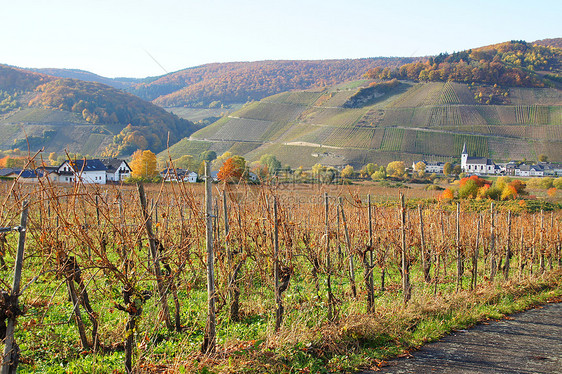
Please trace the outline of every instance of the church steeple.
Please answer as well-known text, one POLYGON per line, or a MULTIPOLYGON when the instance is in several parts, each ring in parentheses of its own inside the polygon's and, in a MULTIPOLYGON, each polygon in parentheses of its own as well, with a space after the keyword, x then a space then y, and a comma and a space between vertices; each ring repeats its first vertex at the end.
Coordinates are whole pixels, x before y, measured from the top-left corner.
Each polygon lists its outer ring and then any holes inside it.
POLYGON ((467 170, 467 166, 468 154, 466 145, 466 141, 463 146, 463 149, 461 155, 461 168, 465 173, 467 170))

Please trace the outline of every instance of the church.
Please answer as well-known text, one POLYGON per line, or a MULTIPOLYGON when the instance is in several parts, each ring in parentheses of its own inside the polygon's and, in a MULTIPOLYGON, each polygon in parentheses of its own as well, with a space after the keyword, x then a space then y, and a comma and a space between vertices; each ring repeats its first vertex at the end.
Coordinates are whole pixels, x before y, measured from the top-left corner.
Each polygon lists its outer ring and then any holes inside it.
POLYGON ((466 143, 464 143, 463 148, 461 155, 461 168, 463 172, 471 174, 495 174, 497 168, 495 164, 491 159, 478 157, 469 157, 467 150, 466 143))

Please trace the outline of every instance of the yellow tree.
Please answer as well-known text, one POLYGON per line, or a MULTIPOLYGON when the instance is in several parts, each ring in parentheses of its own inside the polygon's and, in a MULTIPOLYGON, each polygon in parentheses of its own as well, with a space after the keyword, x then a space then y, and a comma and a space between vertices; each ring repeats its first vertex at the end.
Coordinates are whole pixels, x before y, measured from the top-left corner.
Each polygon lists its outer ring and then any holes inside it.
POLYGON ((156 155, 149 150, 141 151, 143 150, 138 150, 133 154, 130 166, 132 170, 132 176, 136 178, 150 178, 155 176, 158 174, 157 169, 156 155))
POLYGON ((405 173, 405 165, 403 161, 393 161, 388 164, 386 169, 387 175, 394 177, 403 177, 405 173))

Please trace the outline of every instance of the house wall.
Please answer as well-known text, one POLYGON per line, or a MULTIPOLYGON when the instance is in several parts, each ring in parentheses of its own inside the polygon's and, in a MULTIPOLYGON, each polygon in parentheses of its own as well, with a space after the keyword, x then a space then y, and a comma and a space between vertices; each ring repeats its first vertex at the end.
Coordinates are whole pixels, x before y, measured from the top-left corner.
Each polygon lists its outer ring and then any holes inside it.
POLYGON ((81 174, 80 177, 84 184, 85 183, 107 184, 106 183, 107 179, 106 178, 106 173, 103 169, 102 171, 86 171, 81 174))

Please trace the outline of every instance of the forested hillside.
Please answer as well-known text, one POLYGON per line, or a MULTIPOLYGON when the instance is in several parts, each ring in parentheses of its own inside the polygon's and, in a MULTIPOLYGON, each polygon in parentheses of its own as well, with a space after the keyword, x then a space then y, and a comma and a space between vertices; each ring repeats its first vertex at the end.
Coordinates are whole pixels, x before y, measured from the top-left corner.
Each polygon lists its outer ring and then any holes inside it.
POLYGON ((562 50, 558 48, 531 44, 521 41, 513 41, 450 54, 444 53, 434 57, 429 57, 426 61, 406 64, 394 69, 388 67, 383 69, 379 67, 370 70, 367 74, 369 78, 391 79, 395 78, 427 82, 446 81, 469 83, 476 83, 506 86, 531 87, 546 87, 553 86, 558 82, 562 82, 562 50))
POLYGON ((290 90, 315 88, 329 86, 346 81, 360 79, 367 70, 378 66, 383 67, 394 67, 410 62, 420 60, 415 58, 367 58, 361 59, 309 61, 267 61, 222 63, 210 64, 183 70, 160 77, 149 83, 142 83, 135 86, 131 92, 147 100, 151 100, 160 106, 169 107, 185 106, 194 107, 206 107, 213 102, 230 103, 242 103, 251 100, 258 100, 274 94, 290 90))
MULTIPOLYGON (((97 143, 107 145, 103 152, 108 155, 127 155, 139 148, 159 151, 180 139, 190 134, 196 129, 195 125, 133 95, 102 84, 71 79, 62 79, 5 66, 0 66, 0 111, 2 115, 0 132, 11 139, 3 139, 2 147, 7 147, 6 141, 16 141, 27 135, 43 138, 45 145, 55 138, 52 131, 62 130, 65 126, 94 125, 87 127, 81 126, 84 131, 93 132, 105 138, 111 138, 110 143, 104 138, 97 143), (31 132, 24 131, 26 126, 31 132), (35 131, 32 129, 40 125, 35 131), (49 134, 48 138, 42 134, 49 134)), ((98 145, 95 151, 101 153, 98 145)), ((42 144, 38 139, 34 144, 42 144)), ((69 127, 66 132, 72 132, 69 127)))

